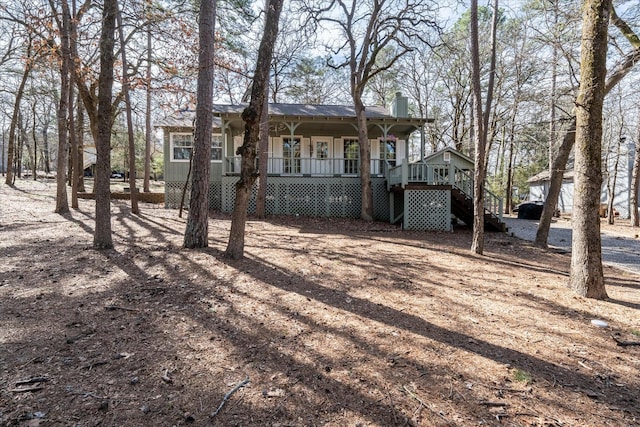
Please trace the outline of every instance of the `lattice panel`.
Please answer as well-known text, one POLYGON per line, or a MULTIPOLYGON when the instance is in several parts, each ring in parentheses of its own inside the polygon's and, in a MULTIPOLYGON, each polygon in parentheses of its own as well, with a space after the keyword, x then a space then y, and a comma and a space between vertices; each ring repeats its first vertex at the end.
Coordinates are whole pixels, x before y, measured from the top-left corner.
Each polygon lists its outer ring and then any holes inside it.
MULTIPOLYGON (((222 177, 221 211, 225 212, 232 212, 234 207, 236 191, 235 186, 236 182, 240 179, 237 177, 222 177)), ((250 196, 248 210, 249 214, 254 214, 256 207, 256 193, 257 185, 254 185, 250 196)))
POLYGON ((277 207, 278 193, 279 186, 275 183, 268 180, 267 183, 267 187, 265 203, 265 211, 267 215, 275 215, 278 211, 277 207))
MULTIPOLYGON (((349 217, 359 217, 361 199, 359 178, 305 177, 269 177, 267 184, 266 205, 266 213, 272 215, 291 215, 349 217)), ((239 179, 236 177, 222 177, 222 210, 228 212, 232 211, 235 198, 235 182, 239 179)), ((388 199, 383 180, 376 180, 376 188, 381 187, 385 192, 381 200, 375 200, 374 204, 383 204, 382 209, 387 212, 387 216, 382 220, 388 220, 388 199)), ((249 213, 255 212, 255 188, 250 199, 249 213)), ((374 197, 380 197, 380 190, 374 190, 374 197)))
MULTIPOLYGON (((165 182, 165 207, 172 209, 178 209, 180 205, 181 198, 184 185, 184 182, 165 182)), ((185 206, 189 207, 188 206, 190 191, 190 184, 187 188, 187 192, 185 196, 185 206)))
POLYGON ((414 230, 438 230, 449 231, 451 228, 451 218, 450 195, 448 190, 407 190, 405 194, 404 228, 414 230))
POLYGON ((211 182, 209 185, 209 209, 216 210, 221 210, 221 204, 222 186, 220 182, 211 182))
POLYGON ((318 216, 318 213, 316 203, 316 186, 312 181, 304 180, 304 182, 299 182, 288 184, 287 201, 287 211, 292 213, 307 216, 318 216))
MULTIPOLYGON (((165 208, 178 209, 180 205, 184 183, 182 182, 165 182, 165 208)), ((209 209, 220 210, 221 208, 221 182, 210 182, 208 191, 209 205, 209 209)), ((189 184, 185 195, 184 208, 188 210, 191 190, 191 185, 189 184)))

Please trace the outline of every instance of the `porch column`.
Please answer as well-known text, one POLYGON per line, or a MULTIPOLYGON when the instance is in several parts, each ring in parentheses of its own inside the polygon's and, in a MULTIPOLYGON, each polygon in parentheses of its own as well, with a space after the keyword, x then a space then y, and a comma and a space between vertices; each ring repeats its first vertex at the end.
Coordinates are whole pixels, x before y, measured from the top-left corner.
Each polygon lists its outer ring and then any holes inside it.
POLYGON ((221 175, 224 176, 226 175, 227 163, 227 153, 228 149, 227 134, 227 125, 225 120, 221 118, 221 129, 223 149, 222 156, 222 160, 221 175))

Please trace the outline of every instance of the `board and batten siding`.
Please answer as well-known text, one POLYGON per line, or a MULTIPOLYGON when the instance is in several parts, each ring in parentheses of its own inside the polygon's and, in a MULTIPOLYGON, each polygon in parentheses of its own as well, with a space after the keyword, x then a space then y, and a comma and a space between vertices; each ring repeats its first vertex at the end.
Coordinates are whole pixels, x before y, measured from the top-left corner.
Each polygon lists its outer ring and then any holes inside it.
MULTIPOLYGON (((177 128, 169 130, 165 130, 163 137, 164 151, 163 149, 164 163, 164 179, 168 182, 184 182, 187 176, 189 167, 189 161, 171 161, 171 152, 170 139, 172 133, 192 133, 192 128, 177 128)), ((222 161, 212 161, 210 169, 210 182, 220 182, 222 174, 222 161)))

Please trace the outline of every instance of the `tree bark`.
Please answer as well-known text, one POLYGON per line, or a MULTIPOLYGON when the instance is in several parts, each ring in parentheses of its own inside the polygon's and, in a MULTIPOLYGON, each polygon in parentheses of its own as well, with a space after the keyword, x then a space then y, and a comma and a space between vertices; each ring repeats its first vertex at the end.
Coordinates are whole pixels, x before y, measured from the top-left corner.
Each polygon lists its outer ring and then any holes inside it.
POLYGON ((535 246, 547 248, 548 236, 552 219, 556 209, 561 189, 566 165, 575 141, 576 123, 574 116, 569 126, 558 149, 557 155, 553 163, 549 189, 543 208, 534 243, 535 246))
POLYGON ((102 18, 102 28, 100 40, 100 72, 98 80, 98 102, 96 114, 96 151, 97 157, 94 189, 96 204, 96 217, 93 246, 97 249, 108 249, 113 248, 110 207, 110 180, 111 168, 110 153, 111 131, 113 123, 112 102, 112 92, 114 76, 113 67, 114 63, 115 25, 117 10, 117 0, 105 0, 102 18))
POLYGON ((471 0, 470 32, 472 73, 473 99, 473 120, 475 149, 474 158, 474 192, 473 197, 474 211, 473 230, 471 252, 478 254, 483 254, 484 242, 484 176, 485 154, 485 144, 483 126, 483 118, 481 96, 478 31, 477 0, 471 0))
POLYGON ((236 194, 229 240, 226 250, 225 255, 234 259, 242 259, 244 252, 244 238, 249 198, 256 179, 256 170, 255 165, 256 151, 259 135, 259 122, 261 117, 268 84, 270 67, 273 51, 278 32, 279 20, 284 0, 266 0, 266 16, 263 36, 260 45, 252 87, 250 105, 243 111, 242 118, 245 123, 245 131, 243 144, 238 150, 238 154, 242 154, 240 179, 236 184, 236 194))
POLYGON ((269 137, 268 104, 268 98, 266 94, 265 95, 264 105, 260 122, 260 136, 258 154, 258 163, 259 177, 256 201, 256 216, 260 219, 266 218, 266 199, 268 172, 268 143, 269 137))
POLYGON ((578 295, 599 299, 607 298, 602 267, 599 207, 602 184, 601 162, 602 112, 606 80, 606 63, 608 27, 611 5, 611 0, 587 0, 583 8, 583 30, 581 50, 580 86, 576 104, 576 137, 574 191, 574 208, 572 218, 573 232, 570 277, 570 285, 578 295))
POLYGON ((146 193, 150 192, 151 151, 152 128, 151 121, 151 94, 152 76, 151 72, 152 56, 152 40, 151 29, 150 25, 147 29, 147 59, 146 82, 146 101, 145 124, 145 145, 144 172, 143 191, 146 193))
POLYGON ((117 5, 117 0, 115 0, 117 17, 118 31, 122 63, 122 90, 124 95, 125 103, 127 127, 129 160, 129 175, 130 197, 131 208, 133 214, 140 214, 136 185, 136 166, 135 143, 129 85, 128 68, 126 53, 126 45, 125 41, 121 15, 119 8, 117 5))
POLYGON ((630 202, 630 215, 632 227, 640 227, 640 218, 638 194, 640 190, 640 108, 638 111, 638 124, 633 166, 632 172, 630 202))
MULTIPOLYGON (((83 171, 78 176, 78 192, 85 192, 84 169, 84 112, 82 100, 78 94, 75 104, 76 108, 75 127, 77 151, 77 167, 79 171, 83 171)), ((75 82, 75 78, 72 75, 72 77, 75 82)))
POLYGON ((27 51, 24 70, 19 86, 16 92, 16 96, 10 125, 8 145, 7 146, 7 171, 5 179, 5 184, 14 186, 15 178, 14 164, 17 158, 16 151, 16 130, 18 123, 18 119, 21 101, 24 94, 24 89, 33 65, 33 58, 31 57, 32 47, 32 42, 30 38, 27 47, 27 51))
POLYGON ((365 221, 373 221, 373 192, 371 178, 371 153, 370 144, 368 138, 365 107, 362 101, 360 93, 353 96, 358 130, 359 154, 359 162, 360 166, 359 170, 361 189, 361 219, 365 221))
MULTIPOLYGON (((570 126, 564 136, 551 170, 550 186, 541 217, 534 243, 535 246, 546 248, 548 245, 548 236, 553 215, 557 205, 567 161, 574 144, 576 127, 575 117, 572 117, 570 126)), ((640 61, 640 39, 630 28, 626 23, 617 16, 614 8, 611 8, 611 21, 625 36, 632 45, 634 49, 626 55, 623 59, 607 76, 607 80, 604 89, 605 96, 631 71, 635 64, 640 61)))
POLYGON ((62 214, 69 213, 69 208, 67 190, 66 174, 69 154, 68 127, 68 107, 70 87, 70 27, 70 21, 68 3, 64 0, 62 2, 62 24, 60 29, 61 67, 60 71, 61 83, 59 104, 57 117, 58 131, 58 151, 56 181, 57 190, 56 195, 56 203, 55 212, 62 214))
MULTIPOLYGON (((609 225, 613 225, 615 221, 615 212, 614 207, 615 201, 616 187, 617 175, 619 164, 622 140, 618 139, 615 143, 616 148, 613 161, 613 165, 611 168, 612 172, 609 173, 607 181, 607 194, 608 198, 607 205, 607 221, 609 225)), ((607 155, 605 159, 605 165, 608 165, 611 160, 610 156, 611 154, 611 148, 609 145, 607 155)))
POLYGON ((196 119, 192 156, 191 160, 193 169, 188 215, 184 239, 184 248, 202 248, 208 246, 209 181, 213 119, 214 56, 216 5, 216 0, 202 0, 200 4, 199 23, 199 61, 196 119))

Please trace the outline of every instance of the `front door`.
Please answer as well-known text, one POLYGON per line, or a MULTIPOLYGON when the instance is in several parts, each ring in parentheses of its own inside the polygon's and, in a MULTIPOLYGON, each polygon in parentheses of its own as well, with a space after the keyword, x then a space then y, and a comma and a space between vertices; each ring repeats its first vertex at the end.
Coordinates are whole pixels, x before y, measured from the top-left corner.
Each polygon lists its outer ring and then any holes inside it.
POLYGON ((344 139, 344 174, 358 174, 359 146, 358 139, 344 139))
POLYGON ((300 138, 283 137, 283 149, 284 171, 285 174, 301 174, 301 159, 300 161, 301 149, 300 138))

